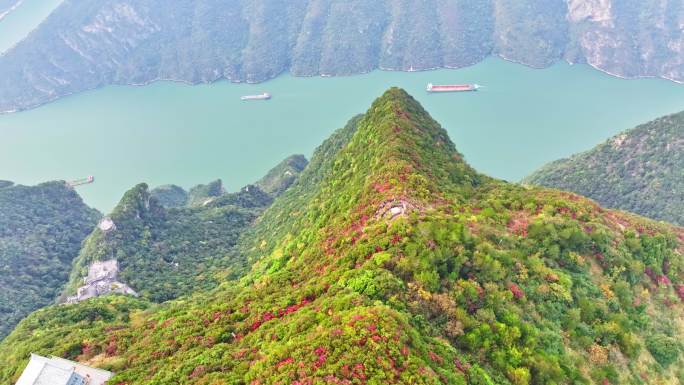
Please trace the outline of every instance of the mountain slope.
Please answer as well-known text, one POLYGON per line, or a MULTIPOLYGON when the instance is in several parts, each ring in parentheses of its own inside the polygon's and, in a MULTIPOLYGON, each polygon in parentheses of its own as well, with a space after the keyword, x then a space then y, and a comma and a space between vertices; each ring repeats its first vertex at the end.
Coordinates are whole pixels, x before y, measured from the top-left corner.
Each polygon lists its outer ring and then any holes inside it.
POLYGON ((150 191, 150 195, 162 205, 166 208, 175 208, 185 206, 187 203, 188 198, 188 194, 182 187, 174 185, 165 185, 156 187, 150 191))
POLYGON ((626 210, 656 219, 684 225, 684 112, 663 117, 620 134, 589 151, 564 159, 550 163, 526 178, 523 182, 571 191, 594 199, 604 206, 626 210))
POLYGON ((85 242, 75 263, 65 295, 75 293, 92 262, 117 259, 121 269, 120 278, 147 300, 161 302, 197 291, 211 289, 226 279, 238 277, 247 270, 247 260, 234 251, 239 238, 257 219, 267 207, 297 179, 307 161, 303 156, 294 156, 286 159, 272 169, 256 184, 247 186, 235 193, 227 193, 220 179, 193 187, 187 193, 178 186, 161 186, 150 191, 147 185, 141 184, 128 191, 109 217, 115 225, 111 230, 95 229, 85 242), (268 192, 262 190, 257 186, 264 186, 268 192))
POLYGON ((153 0, 84 0, 65 2, 29 37, 0 58, 0 90, 0 112, 30 108, 63 96, 111 84, 142 84, 161 79, 170 79, 192 83, 209 82, 221 79, 253 82, 267 80, 287 71, 299 76, 365 73, 374 69, 415 70, 473 65, 491 54, 536 67, 548 66, 560 60, 589 64, 610 73, 627 77, 655 76, 684 81, 684 36, 681 32, 684 5, 679 1, 551 0, 414 1, 366 0, 239 0, 228 3, 218 0, 169 1, 153 0))
POLYGON ((72 260, 76 257, 81 243, 97 220, 99 214, 94 210, 87 207, 76 193, 62 182, 53 182, 32 186, 14 186, 9 182, 0 183, 0 339, 10 332, 18 322, 32 311, 52 303, 67 280, 72 260))
POLYGON ((151 197, 147 185, 140 184, 127 192, 109 217, 115 225, 114 230, 104 231, 98 228, 86 240, 74 265, 66 294, 73 294, 86 275, 88 267, 93 261, 118 260, 121 270, 120 278, 145 298, 158 303, 196 290, 214 287, 228 276, 236 276, 247 268, 233 256, 232 249, 240 235, 273 200, 257 188, 237 193, 218 195, 206 200, 200 205, 166 209, 155 199, 151 197))
POLYGON ((268 172, 265 176, 254 184, 267 193, 273 196, 279 196, 293 184, 308 164, 308 160, 302 155, 294 155, 289 157, 268 172))
POLYGON ((70 356, 106 367, 116 367, 116 384, 318 384, 611 384, 676 383, 681 379, 682 305, 684 273, 682 254, 684 230, 627 214, 604 210, 585 198, 553 190, 530 189, 493 180, 474 171, 462 159, 444 130, 404 91, 393 88, 375 102, 364 116, 355 118, 320 147, 297 182, 279 197, 241 241, 240 249, 255 262, 252 271, 239 281, 225 284, 212 291, 165 303, 133 316, 125 327, 96 334, 97 326, 80 323, 78 329, 44 330, 30 316, 0 347, 0 358, 9 367, 0 372, 0 379, 12 379, 21 368, 27 347, 39 346, 38 353, 66 354, 56 333, 82 333, 88 349, 72 350, 70 356), (48 337, 58 341, 52 348, 41 344, 48 337))
POLYGON ((22 0, 0 0, 0 21, 11 12, 15 9, 21 4, 22 0))

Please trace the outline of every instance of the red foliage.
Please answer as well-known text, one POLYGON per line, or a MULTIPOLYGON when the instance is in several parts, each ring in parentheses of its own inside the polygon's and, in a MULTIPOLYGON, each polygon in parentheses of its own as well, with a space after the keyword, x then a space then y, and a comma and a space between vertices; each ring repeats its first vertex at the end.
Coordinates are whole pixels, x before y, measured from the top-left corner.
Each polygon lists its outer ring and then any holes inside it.
POLYGON ((457 369, 463 373, 465 374, 469 368, 467 364, 464 365, 458 358, 455 358, 454 363, 457 369))
POLYGON ((189 376, 189 378, 195 378, 203 375, 206 373, 207 369, 204 365, 199 365, 201 366, 197 366, 189 376))
POLYGON ((81 350, 83 355, 88 355, 94 351, 95 345, 92 345, 86 342, 85 342, 81 344, 83 345, 82 346, 81 350))
POLYGON ((286 365, 291 363, 294 361, 292 357, 287 357, 276 364, 276 367, 279 368, 286 365))
POLYGON ((202 345, 208 348, 214 346, 215 344, 215 338, 212 336, 206 336, 203 340, 202 345))
POLYGON ((444 363, 444 359, 435 353, 431 351, 429 351, 428 354, 431 360, 440 364, 440 365, 444 363))
POLYGON ((527 237, 528 233, 529 222, 527 218, 523 217, 522 215, 518 215, 518 216, 510 220, 507 226, 509 230, 514 234, 519 235, 517 236, 527 237))
POLYGON ((676 290, 677 294, 682 301, 684 302, 684 285, 678 285, 677 289, 676 290))
POLYGON ((657 284, 658 277, 657 276, 653 270, 649 267, 646 267, 645 269, 645 273, 653 282, 657 284))
POLYGON ((376 183, 374 184, 374 188, 377 192, 382 193, 383 193, 390 189, 391 187, 389 183, 387 182, 381 184, 380 183, 376 183))
POLYGON ((395 234, 392 238, 390 242, 393 245, 395 245, 399 243, 402 239, 402 238, 399 234, 395 234))
POLYGON ((252 331, 256 331, 262 324, 263 323, 259 320, 258 320, 254 322, 250 325, 250 330, 252 331))
POLYGON ((366 380, 365 367, 362 363, 357 363, 359 364, 354 365, 352 376, 357 379, 366 380))
POLYGON ((308 298, 304 298, 297 304, 291 305, 283 309, 278 310, 276 315, 272 312, 266 312, 258 319, 251 324, 250 329, 251 331, 255 331, 265 323, 278 318, 281 318, 289 314, 291 314, 299 310, 303 307, 309 304, 312 300, 308 298))
POLYGON ((437 245, 435 241, 431 239, 427 241, 427 245, 430 250, 435 250, 437 245))
POLYGON ((513 295, 516 299, 521 299, 524 297, 524 293, 521 288, 514 283, 512 283, 509 285, 509 289, 513 295))
POLYGON ((410 119, 410 114, 404 110, 398 109, 396 112, 397 116, 402 117, 406 119, 410 119))
POLYGON ((667 276, 663 275, 661 275, 657 277, 657 281, 658 285, 668 286, 671 285, 671 281, 670 280, 667 276))
POLYGON ((112 336, 109 340, 107 347, 105 349, 105 354, 109 357, 116 355, 117 351, 117 344, 116 337, 112 336))
POLYGON ((327 349, 324 347, 318 347, 314 352, 318 357, 315 363, 314 364, 314 368, 317 369, 319 368, 326 362, 327 358, 327 349))

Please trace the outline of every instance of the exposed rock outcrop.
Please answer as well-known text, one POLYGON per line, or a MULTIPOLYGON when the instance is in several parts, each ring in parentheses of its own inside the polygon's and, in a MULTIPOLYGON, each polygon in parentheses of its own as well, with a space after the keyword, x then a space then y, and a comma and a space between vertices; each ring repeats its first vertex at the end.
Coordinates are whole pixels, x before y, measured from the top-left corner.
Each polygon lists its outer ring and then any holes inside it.
POLYGON ((90 298, 102 296, 110 294, 121 294, 137 296, 137 293, 127 285, 118 280, 118 276, 119 268, 117 260, 110 260, 106 261, 95 261, 90 265, 88 276, 84 278, 85 285, 78 288, 77 295, 73 296, 67 298, 67 303, 71 304, 83 301, 90 298))

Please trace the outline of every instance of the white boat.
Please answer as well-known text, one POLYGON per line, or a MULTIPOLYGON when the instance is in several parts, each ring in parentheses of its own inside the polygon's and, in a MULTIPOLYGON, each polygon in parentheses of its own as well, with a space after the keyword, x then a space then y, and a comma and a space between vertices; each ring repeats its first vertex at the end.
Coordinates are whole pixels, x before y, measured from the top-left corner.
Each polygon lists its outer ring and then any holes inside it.
POLYGON ((264 94, 255 95, 251 95, 243 96, 242 95, 241 100, 245 101, 252 100, 268 100, 272 97, 270 93, 262 93, 264 94))

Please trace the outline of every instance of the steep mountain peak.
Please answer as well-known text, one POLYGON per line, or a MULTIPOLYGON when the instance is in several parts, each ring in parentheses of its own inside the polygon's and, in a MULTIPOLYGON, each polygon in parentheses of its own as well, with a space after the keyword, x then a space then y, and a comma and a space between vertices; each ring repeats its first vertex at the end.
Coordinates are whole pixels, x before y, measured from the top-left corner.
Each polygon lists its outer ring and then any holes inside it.
POLYGON ((458 190, 465 191, 482 182, 484 178, 470 167, 463 159, 446 132, 422 107, 414 98, 400 88, 391 88, 375 101, 358 125, 357 129, 348 146, 341 151, 336 158, 334 170, 343 179, 365 181, 366 193, 379 193, 386 197, 404 196, 419 199, 425 199, 432 195, 458 190))
POLYGON ((196 186, 192 188, 188 191, 188 206, 193 206, 202 205, 206 204, 215 198, 227 193, 220 178, 205 185, 201 184, 196 186))
POLYGON ((255 183, 263 191, 275 197, 281 194, 295 182, 308 163, 308 161, 304 155, 297 154, 287 158, 269 171, 265 176, 255 183))
POLYGON ((140 183, 127 191, 112 212, 111 216, 115 221, 120 220, 144 219, 162 214, 163 208, 155 199, 151 199, 151 196, 148 185, 144 183, 140 183))

